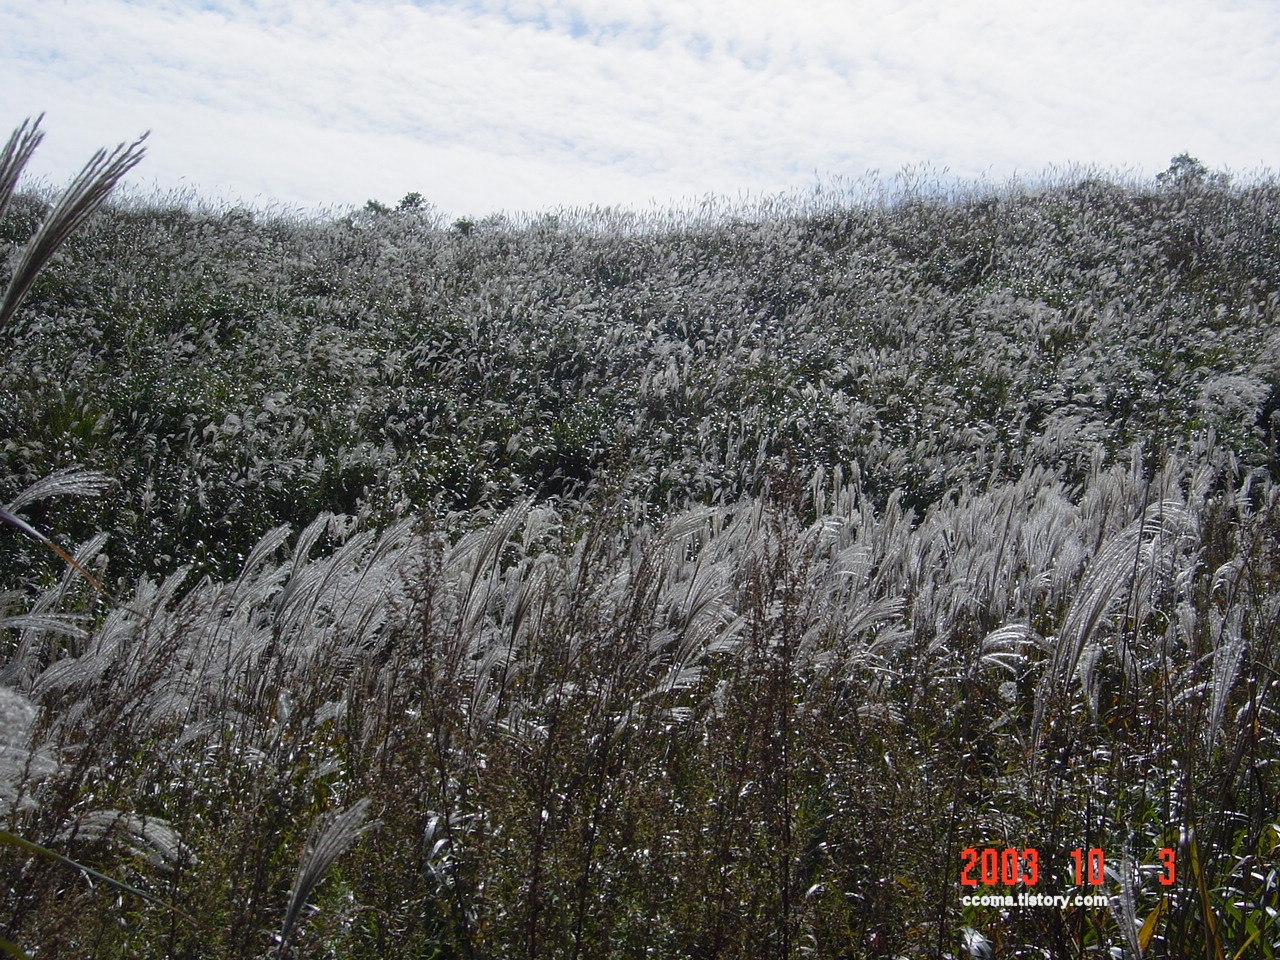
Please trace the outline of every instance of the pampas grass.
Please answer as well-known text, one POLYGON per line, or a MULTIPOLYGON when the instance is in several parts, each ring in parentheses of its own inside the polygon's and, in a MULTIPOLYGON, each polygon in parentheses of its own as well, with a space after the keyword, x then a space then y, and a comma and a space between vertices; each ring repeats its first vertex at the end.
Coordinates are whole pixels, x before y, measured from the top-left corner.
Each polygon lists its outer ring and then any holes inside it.
MULTIPOLYGON (((780 950, 803 934, 834 950, 841 923, 870 936, 908 937, 905 928, 860 924, 861 910, 918 912, 940 902, 957 847, 992 834, 1015 846, 1040 844, 1051 815, 1070 831, 1086 788, 1116 829, 1129 813, 1113 764, 1148 763, 1169 804, 1164 821, 1192 815, 1196 783, 1160 780, 1180 750, 1183 776, 1215 778, 1200 751, 1235 747, 1251 728, 1226 721, 1241 704, 1239 677, 1266 639, 1246 605, 1222 627, 1172 643, 1153 630, 1167 604, 1192 602, 1211 586, 1187 540, 1207 535, 1187 522, 1203 505, 1172 500, 1145 509, 1113 498, 1105 519, 1089 484, 1076 505, 1064 495, 1031 496, 1022 481, 941 504, 917 526, 871 508, 855 490, 835 489, 825 514, 806 524, 776 501, 749 501, 677 514, 660 526, 595 525, 576 535, 569 517, 524 504, 455 538, 393 527, 378 535, 360 533, 349 518, 322 517, 300 534, 270 531, 229 583, 139 585, 128 608, 111 611, 81 653, 47 665, 30 686, 50 712, 43 734, 79 760, 40 788, 54 803, 62 777, 114 771, 103 802, 162 767, 182 773, 162 804, 109 815, 120 823, 163 824, 189 853, 162 882, 212 898, 180 905, 214 927, 225 910, 219 952, 246 956, 266 948, 240 925, 264 923, 292 882, 275 949, 310 954, 336 936, 353 951, 417 941, 474 953, 496 938, 527 957, 644 943, 678 955, 700 936, 727 953, 751 938, 780 950), (1101 552, 1060 576, 1061 599, 1051 602, 1040 540, 1011 533, 1046 529, 1047 517, 1068 531, 1114 530, 1101 552), (890 869, 935 872, 917 894, 865 900, 865 879, 890 869), (306 822, 313 839, 292 879, 265 829, 295 837, 306 822), (1145 754, 1122 725, 1143 714, 1167 733, 1145 754), (329 839, 334 797, 357 789, 367 798, 329 839), (332 866, 335 886, 305 928, 293 924, 332 866), (877 749, 888 781, 852 775, 865 750, 877 749), (957 530, 994 562, 979 582, 957 530), (858 819, 869 803, 892 823, 891 840, 858 819), (210 817, 234 838, 235 862, 202 824, 210 817), (1070 667, 1062 646, 1084 635, 1090 658, 1070 667), (360 847, 346 849, 368 815, 383 823, 360 847), (994 511, 1003 520, 984 537, 974 519, 994 511), (1040 775, 1065 762, 1077 786, 1040 775), (1073 741, 1098 752, 1057 756, 1058 744, 1073 741), (237 894, 212 893, 231 874, 237 894), (662 922, 634 925, 634 910, 662 922)), ((1121 893, 1127 916, 1144 919, 1156 892, 1146 885, 1121 893)), ((1244 498, 1232 501, 1241 534, 1267 519, 1244 498)), ((118 822, 72 805, 64 816, 89 827, 118 822)), ((1066 929, 1027 921, 1020 936, 1067 936, 1066 929)), ((1203 482, 1196 475, 1168 473, 1165 492, 1203 482)))
MULTIPOLYGON (((1274 818, 1280 495, 1275 476, 1274 184, 1073 182, 941 198, 915 191, 858 206, 845 199, 649 220, 590 212, 445 224, 411 203, 325 219, 137 201, 98 206, 94 189, 136 162, 139 145, 99 157, 50 217, 81 232, 36 282, 12 280, 1 455, 14 537, 1 545, 0 802, 12 843, 0 863, 5 940, 62 957, 651 957, 1147 954, 1277 952, 1274 818), (1111 912, 1007 911, 960 904, 959 853, 968 846, 1040 850, 1043 891, 1062 892, 1066 850, 1106 848, 1111 912), (115 900, 66 871, 68 855, 141 895, 115 900), (67 570, 18 530, 69 545, 67 570), (1160 849, 1177 849, 1177 884, 1158 883, 1160 849), (85 589, 80 570, 111 586, 110 597, 85 589)), ((22 235, 33 201, 13 188, 39 132, 24 124, 1 156, 12 264, 35 263, 60 231, 22 235)))

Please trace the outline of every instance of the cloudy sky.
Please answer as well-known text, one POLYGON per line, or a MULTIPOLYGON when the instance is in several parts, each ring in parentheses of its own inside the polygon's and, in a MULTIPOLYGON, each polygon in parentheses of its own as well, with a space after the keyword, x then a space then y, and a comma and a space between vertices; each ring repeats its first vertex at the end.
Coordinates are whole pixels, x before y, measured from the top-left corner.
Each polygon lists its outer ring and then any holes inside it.
POLYGON ((757 3, 722 0, 258 0, 0 0, 0 132, 43 110, 46 140, 29 169, 52 184, 65 183, 95 149, 151 131, 148 156, 131 181, 138 190, 191 189, 207 199, 313 208, 358 205, 371 197, 390 203, 415 190, 450 216, 585 205, 680 206, 706 196, 759 197, 917 167, 944 178, 1031 179, 1076 163, 1149 176, 1167 167, 1170 156, 1188 150, 1210 166, 1245 173, 1280 164, 1280 4, 1273 0, 805 0, 757 3))

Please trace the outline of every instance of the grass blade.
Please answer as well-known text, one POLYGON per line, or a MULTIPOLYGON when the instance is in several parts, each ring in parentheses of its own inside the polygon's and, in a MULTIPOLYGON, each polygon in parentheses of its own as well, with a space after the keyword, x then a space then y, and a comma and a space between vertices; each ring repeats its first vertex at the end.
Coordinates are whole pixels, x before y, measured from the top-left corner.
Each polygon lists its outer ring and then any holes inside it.
MULTIPOLYGON (((66 239, 100 206, 119 181, 140 162, 145 153, 142 144, 147 134, 130 145, 120 144, 109 154, 102 148, 93 156, 62 196, 24 249, 0 301, 0 330, 4 327, 16 311, 39 273, 66 239)), ((25 164, 33 144, 25 155, 16 149, 13 166, 17 169, 17 159, 25 164)))

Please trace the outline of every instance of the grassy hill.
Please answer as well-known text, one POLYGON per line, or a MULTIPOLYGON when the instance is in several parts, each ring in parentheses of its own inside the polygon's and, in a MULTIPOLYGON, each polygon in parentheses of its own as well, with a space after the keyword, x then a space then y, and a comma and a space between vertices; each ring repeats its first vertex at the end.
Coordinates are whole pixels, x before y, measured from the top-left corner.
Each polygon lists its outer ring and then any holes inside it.
MULTIPOLYGON (((857 464, 868 493, 881 505, 897 489, 919 513, 962 483, 1015 478, 1035 464, 1078 484, 1097 452, 1112 461, 1139 443, 1153 456, 1212 431, 1249 466, 1273 463, 1280 360, 1275 318, 1280 251, 1274 182, 1239 189, 1197 179, 1141 190, 1096 180, 952 200, 904 195, 878 205, 768 205, 744 215, 642 217, 598 211, 443 225, 424 207, 316 221, 135 203, 105 209, 69 245, 31 291, 5 360, 0 415, 7 436, 0 473, 10 492, 69 463, 100 469, 119 482, 97 515, 56 525, 75 537, 110 528, 118 575, 162 575, 184 560, 227 575, 261 534, 277 523, 304 524, 325 509, 379 518, 506 507, 524 498, 577 497, 604 486, 659 509, 761 493, 766 476, 857 464)), ((33 229, 41 205, 31 197, 3 223, 3 239, 22 242, 33 229)))
MULTIPOLYGON (((650 216, 597 210, 445 222, 417 198, 319 219, 135 199, 103 206, 40 276, 7 329, 0 392, 0 496, 111 584, 114 600, 99 598, 36 542, 0 528, 0 678, 12 718, 0 784, 9 829, 133 885, 190 915, 88 886, 67 865, 0 852, 8 938, 41 955, 266 956, 288 913, 288 956, 740 957, 955 955, 984 937, 999 957, 1088 954, 1270 956, 1280 951, 1276 707, 1280 650, 1280 183, 1234 184, 1182 156, 1156 183, 1119 183, 1100 175, 966 193, 902 190, 869 202, 836 195, 650 216), (1038 852, 1037 885, 962 884, 967 849, 981 878, 983 849, 1038 852), (1108 907, 1009 908, 961 902, 972 894, 1080 891, 1107 895, 1108 907), (1105 851, 1105 882, 1075 887, 1070 852, 1105 851)), ((20 193, 0 226, 12 251, 31 237, 53 198, 20 193)))

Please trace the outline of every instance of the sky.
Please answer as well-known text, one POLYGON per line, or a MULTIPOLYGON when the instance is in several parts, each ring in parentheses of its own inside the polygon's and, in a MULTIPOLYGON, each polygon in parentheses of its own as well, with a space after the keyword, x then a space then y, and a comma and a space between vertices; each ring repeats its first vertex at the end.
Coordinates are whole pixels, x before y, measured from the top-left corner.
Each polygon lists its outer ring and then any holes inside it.
POLYGON ((798 0, 768 2, 679 0, 278 0, 0 0, 0 129, 6 132, 42 111, 46 139, 27 169, 42 184, 67 183, 94 151, 149 132, 147 157, 128 182, 136 194, 186 192, 208 201, 315 210, 350 208, 373 198, 390 205, 413 190, 449 217, 602 205, 636 209, 684 207, 710 196, 739 200, 835 189, 910 172, 940 182, 1035 181, 1083 166, 1129 176, 1151 177, 1187 151, 1213 169, 1253 175, 1280 162, 1280 4, 1273 0, 798 0))

